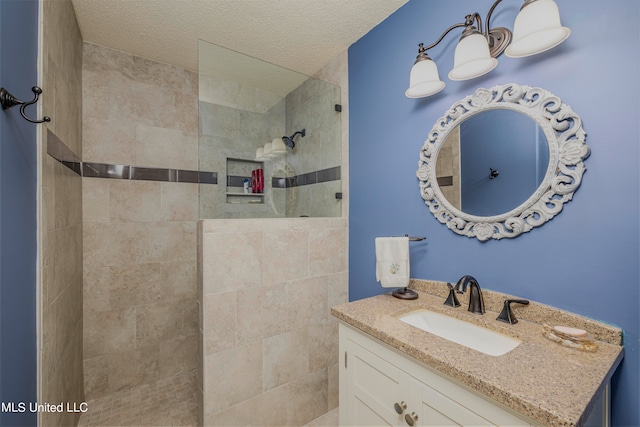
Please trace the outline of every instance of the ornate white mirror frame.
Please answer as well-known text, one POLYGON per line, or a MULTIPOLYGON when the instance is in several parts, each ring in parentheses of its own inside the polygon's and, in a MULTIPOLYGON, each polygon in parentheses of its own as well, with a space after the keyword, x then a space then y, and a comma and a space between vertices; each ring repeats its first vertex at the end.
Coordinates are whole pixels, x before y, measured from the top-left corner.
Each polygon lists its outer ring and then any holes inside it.
POLYGON ((586 135, 580 117, 558 97, 544 89, 515 84, 505 84, 486 89, 482 88, 452 105, 445 115, 437 120, 421 150, 417 173, 421 195, 432 214, 455 233, 484 241, 491 239, 513 238, 549 221, 561 211, 564 204, 570 201, 581 182, 585 167, 583 161, 590 155, 590 149, 585 142, 586 135), (503 109, 517 111, 533 119, 543 131, 549 147, 549 163, 543 181, 527 200, 511 211, 496 216, 476 216, 463 212, 452 205, 444 196, 437 182, 436 173, 436 163, 440 149, 450 132, 466 119, 482 112, 495 109, 503 109))

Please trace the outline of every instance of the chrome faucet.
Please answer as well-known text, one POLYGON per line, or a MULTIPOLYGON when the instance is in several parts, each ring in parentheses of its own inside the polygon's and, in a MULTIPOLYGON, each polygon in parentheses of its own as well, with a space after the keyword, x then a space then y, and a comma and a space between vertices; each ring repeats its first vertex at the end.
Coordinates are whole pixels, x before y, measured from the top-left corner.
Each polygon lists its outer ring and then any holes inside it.
POLYGON ((470 291, 469 300, 468 311, 477 314, 484 314, 485 312, 484 303, 481 289, 476 279, 469 275, 465 275, 459 280, 455 286, 456 291, 461 294, 466 292, 467 286, 470 286, 470 291))

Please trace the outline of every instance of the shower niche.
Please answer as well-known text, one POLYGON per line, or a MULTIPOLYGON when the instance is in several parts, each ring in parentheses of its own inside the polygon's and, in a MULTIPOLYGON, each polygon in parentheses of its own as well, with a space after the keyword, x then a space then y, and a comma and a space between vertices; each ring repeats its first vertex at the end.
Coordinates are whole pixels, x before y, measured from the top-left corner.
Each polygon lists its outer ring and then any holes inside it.
POLYGON ((342 216, 341 200, 336 196, 343 191, 340 173, 342 143, 341 138, 340 87, 206 42, 199 41, 199 170, 217 173, 217 184, 200 184, 200 219, 231 218, 334 217, 342 216), (255 175, 258 170, 261 175, 257 188, 255 175), (245 193, 244 180, 248 180, 249 188, 245 193))
POLYGON ((259 204, 264 203, 264 189, 263 178, 264 164, 262 161, 242 159, 227 158, 226 163, 226 203, 239 204, 245 203, 250 204, 259 204))

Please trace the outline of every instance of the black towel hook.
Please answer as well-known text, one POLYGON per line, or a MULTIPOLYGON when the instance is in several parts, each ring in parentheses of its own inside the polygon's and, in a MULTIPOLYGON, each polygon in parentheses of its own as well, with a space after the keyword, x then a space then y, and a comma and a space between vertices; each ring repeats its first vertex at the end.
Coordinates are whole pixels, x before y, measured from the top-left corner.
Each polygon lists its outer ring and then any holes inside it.
POLYGON ((36 124, 51 121, 50 117, 44 116, 42 120, 34 120, 27 117, 24 111, 27 106, 34 104, 39 100, 39 95, 42 94, 42 89, 37 86, 33 86, 32 90, 35 96, 33 100, 28 102, 22 101, 16 98, 4 88, 0 88, 0 102, 4 111, 18 105, 21 105, 20 110, 21 115, 28 121, 36 124))

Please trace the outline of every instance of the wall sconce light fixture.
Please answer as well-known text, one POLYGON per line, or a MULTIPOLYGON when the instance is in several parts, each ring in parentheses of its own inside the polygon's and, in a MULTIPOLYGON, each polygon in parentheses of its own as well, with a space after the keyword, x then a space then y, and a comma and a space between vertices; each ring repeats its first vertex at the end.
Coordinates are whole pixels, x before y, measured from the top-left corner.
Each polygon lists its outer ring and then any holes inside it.
POLYGON ((493 11, 502 0, 495 0, 485 19, 487 27, 483 29, 480 14, 476 13, 465 16, 465 22, 453 25, 446 30, 435 43, 425 47, 423 43, 419 44, 418 55, 410 73, 410 85, 404 94, 410 98, 426 97, 439 92, 445 87, 445 83, 440 80, 436 64, 425 52, 438 45, 451 30, 464 27, 461 37, 455 50, 453 68, 447 76, 452 80, 466 80, 482 76, 496 67, 498 62, 496 58, 504 52, 507 56, 516 58, 533 55, 550 49, 562 43, 570 34, 570 29, 561 25, 558 7, 553 0, 525 0, 516 18, 513 33, 508 28, 502 27, 490 28, 490 21, 493 11))

